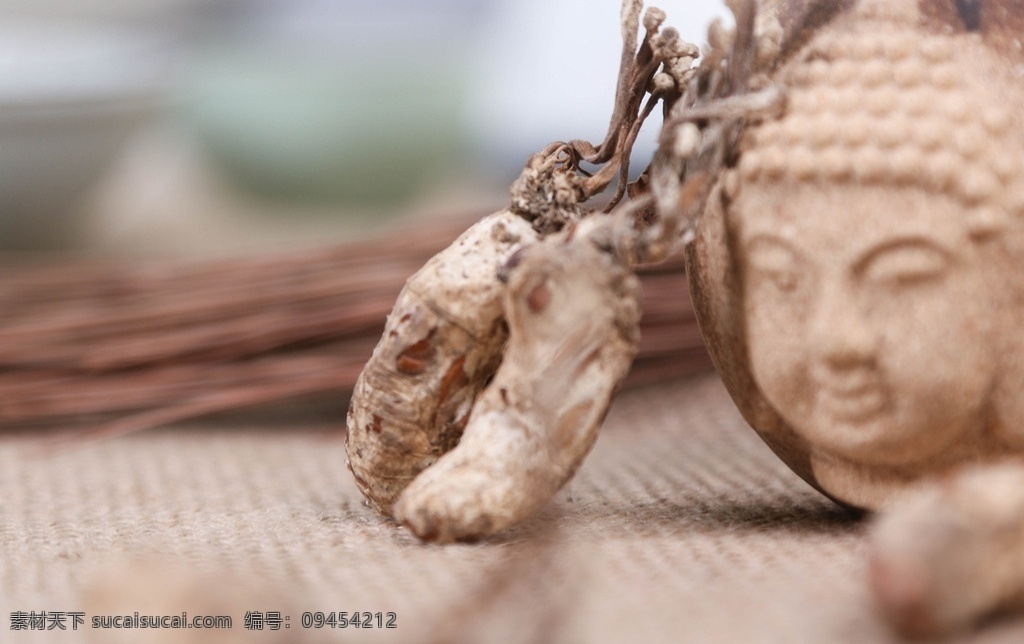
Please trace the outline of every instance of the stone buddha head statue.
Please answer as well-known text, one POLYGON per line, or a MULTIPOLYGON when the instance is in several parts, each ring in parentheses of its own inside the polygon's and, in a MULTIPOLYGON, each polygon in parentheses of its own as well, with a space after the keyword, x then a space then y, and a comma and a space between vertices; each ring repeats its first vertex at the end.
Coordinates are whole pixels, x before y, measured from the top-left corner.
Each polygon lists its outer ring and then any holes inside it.
POLYGON ((871 509, 883 508, 908 483, 967 464, 1024 455, 1024 123, 1020 117, 1023 66, 993 49, 974 24, 953 29, 919 11, 917 0, 862 0, 840 12, 781 65, 771 78, 787 90, 787 106, 781 116, 746 128, 735 167, 727 169, 688 256, 691 284, 702 326, 724 381, 749 422, 797 473, 838 501, 871 509))

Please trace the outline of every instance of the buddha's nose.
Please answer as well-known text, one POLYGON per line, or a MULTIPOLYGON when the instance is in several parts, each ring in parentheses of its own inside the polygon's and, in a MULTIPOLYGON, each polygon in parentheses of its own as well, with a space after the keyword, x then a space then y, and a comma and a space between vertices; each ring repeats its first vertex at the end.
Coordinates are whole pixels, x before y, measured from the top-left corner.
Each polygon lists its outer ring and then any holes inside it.
POLYGON ((822 289, 810 323, 808 342, 816 358, 832 369, 845 369, 861 366, 873 358, 876 345, 876 337, 867 319, 855 300, 851 291, 834 283, 822 289))

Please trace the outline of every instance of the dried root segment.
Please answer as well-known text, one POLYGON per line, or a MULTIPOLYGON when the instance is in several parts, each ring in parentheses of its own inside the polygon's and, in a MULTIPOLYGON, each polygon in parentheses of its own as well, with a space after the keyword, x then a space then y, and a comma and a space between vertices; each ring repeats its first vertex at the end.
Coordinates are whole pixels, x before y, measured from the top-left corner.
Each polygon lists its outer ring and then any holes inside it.
POLYGON ((916 637, 941 635, 969 628, 980 619, 998 611, 1024 608, 1024 465, 1009 464, 968 471, 947 482, 929 482, 879 521, 872 536, 870 555, 870 584, 877 603, 884 616, 903 634, 916 637))
POLYGON ((570 240, 571 235, 559 235, 516 254, 504 306, 510 334, 505 358, 494 379, 476 403, 460 444, 410 484, 395 506, 395 516, 422 539, 440 542, 481 538, 496 533, 530 516, 572 477, 593 444, 615 389, 628 371, 639 341, 640 296, 638 280, 612 257, 585 240, 570 240))
POLYGON ((392 504, 408 483, 458 442, 475 399, 498 366, 507 334, 502 316, 502 297, 506 287, 498 277, 498 268, 520 248, 539 239, 528 221, 504 210, 481 220, 408 280, 388 318, 384 334, 356 383, 348 416, 347 450, 349 467, 364 496, 381 512, 390 516, 392 504))

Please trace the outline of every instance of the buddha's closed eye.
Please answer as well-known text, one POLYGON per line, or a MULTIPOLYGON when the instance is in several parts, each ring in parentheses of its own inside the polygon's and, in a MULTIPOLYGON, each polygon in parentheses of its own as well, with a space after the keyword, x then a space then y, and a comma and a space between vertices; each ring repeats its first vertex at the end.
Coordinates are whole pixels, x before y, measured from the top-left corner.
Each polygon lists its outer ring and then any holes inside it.
POLYGON ((764 280, 769 285, 780 291, 787 292, 794 291, 800 284, 804 263, 801 257, 787 242, 775 237, 760 236, 750 240, 746 246, 747 269, 754 280, 764 280))
POLYGON ((938 280, 946 274, 953 260, 949 252, 926 239, 910 238, 891 242, 870 251, 864 259, 859 262, 857 271, 866 281, 888 287, 905 287, 925 284, 938 280))

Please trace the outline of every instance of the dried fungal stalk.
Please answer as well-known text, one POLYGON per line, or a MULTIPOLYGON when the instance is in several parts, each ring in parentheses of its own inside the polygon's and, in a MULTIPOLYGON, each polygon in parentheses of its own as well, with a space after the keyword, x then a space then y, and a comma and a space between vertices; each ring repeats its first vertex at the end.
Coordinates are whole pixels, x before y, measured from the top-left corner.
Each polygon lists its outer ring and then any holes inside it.
POLYGON ((577 243, 565 233, 544 243, 523 250, 504 296, 504 309, 510 335, 505 357, 493 381, 477 400, 461 443, 420 476, 403 493, 395 509, 395 517, 424 539, 444 542, 460 539, 470 539, 500 531, 530 516, 571 478, 592 446, 615 388, 628 371, 639 341, 640 296, 637 278, 607 254, 588 243, 577 243))

